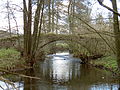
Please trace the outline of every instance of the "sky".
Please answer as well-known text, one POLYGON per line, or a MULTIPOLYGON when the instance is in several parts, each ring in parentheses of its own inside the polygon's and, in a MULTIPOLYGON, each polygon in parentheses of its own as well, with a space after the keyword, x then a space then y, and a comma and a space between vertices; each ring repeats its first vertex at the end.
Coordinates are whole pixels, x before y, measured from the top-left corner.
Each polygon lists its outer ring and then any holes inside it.
MULTIPOLYGON (((8 9, 5 8, 7 0, 0 0, 0 30, 6 30, 4 31, 8 30, 8 22, 6 10, 8 9)), ((23 19, 22 18, 22 12, 16 12, 14 13, 18 24, 19 28, 22 34, 23 19)), ((11 0, 11 2, 9 3, 14 4, 15 4, 21 7, 22 7, 22 2, 21 1, 23 0, 11 0)), ((12 19, 11 22, 11 26, 13 29, 17 29, 15 28, 16 26, 15 21, 12 19)), ((16 5, 14 5, 14 6, 15 6, 16 5)), ((14 8, 14 7, 13 6, 13 8, 14 8)), ((19 10, 19 9, 18 8, 18 10, 19 10)), ((12 18, 12 17, 11 16, 11 18, 12 18)))
MULTIPOLYGON (((107 13, 110 12, 110 11, 102 6, 101 7, 97 1, 93 6, 94 7, 92 13, 93 16, 95 16, 99 13, 103 13, 101 14, 106 18, 107 17, 107 13)), ((112 8, 112 4, 110 0, 104 0, 104 2, 103 3, 107 6, 111 8, 112 8)), ((119 3, 120 0, 117 0, 118 13, 119 12, 120 14, 120 1, 119 3)))
MULTIPOLYGON (((6 17, 7 15, 5 7, 7 0, 0 0, 0 30, 7 30, 8 28, 8 21, 6 17)), ((93 7, 91 16, 93 16, 93 18, 96 18, 96 16, 98 13, 102 13, 102 14, 106 19, 107 15, 106 13, 110 12, 105 8, 99 5, 99 3, 97 1, 92 3, 95 3, 91 6, 93 7)), ((19 12, 15 13, 15 14, 17 21, 20 31, 20 33, 24 33, 22 31, 23 26, 22 28, 23 25, 22 12, 19 12)), ((22 0, 10 0, 11 2, 9 3, 14 4, 15 4, 21 7, 22 7, 22 0)), ((112 8, 112 6, 110 0, 104 0, 104 4, 112 8)), ((11 19, 11 26, 14 27, 16 26, 13 19, 12 21, 11 19)), ((118 9, 120 12, 120 3, 118 3, 118 9)), ((68 3, 69 2, 65 2, 63 3, 67 5, 68 3)))

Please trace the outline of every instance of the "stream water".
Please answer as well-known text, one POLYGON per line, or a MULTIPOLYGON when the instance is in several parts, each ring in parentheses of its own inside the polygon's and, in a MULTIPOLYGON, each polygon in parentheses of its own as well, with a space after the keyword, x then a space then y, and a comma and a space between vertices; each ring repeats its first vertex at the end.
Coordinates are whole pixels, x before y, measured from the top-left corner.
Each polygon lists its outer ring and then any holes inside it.
MULTIPOLYGON (((26 71, 26 75, 28 75, 38 77, 42 79, 40 80, 24 78, 20 78, 20 77, 15 80, 15 75, 13 78, 16 86, 19 87, 19 90, 120 90, 120 86, 119 84, 120 82, 118 78, 114 78, 112 74, 109 72, 91 67, 90 66, 82 65, 80 64, 81 60, 76 58, 74 58, 68 53, 55 53, 57 54, 49 55, 48 55, 44 61, 38 61, 34 67, 34 68, 35 69, 26 71)), ((0 85, 4 86, 5 89, 5 86, 3 82, 0 82, 0 85)), ((1 88, 0 90, 2 90, 1 88)), ((12 88, 11 90, 13 90, 12 88)))

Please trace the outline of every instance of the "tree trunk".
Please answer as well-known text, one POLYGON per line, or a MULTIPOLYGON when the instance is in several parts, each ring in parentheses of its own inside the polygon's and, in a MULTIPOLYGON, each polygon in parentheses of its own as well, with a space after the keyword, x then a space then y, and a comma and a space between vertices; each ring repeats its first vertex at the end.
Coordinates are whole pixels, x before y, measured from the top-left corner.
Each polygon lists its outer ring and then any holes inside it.
MULTIPOLYGON (((119 69, 120 71, 120 34, 119 25, 118 14, 114 13, 113 12, 113 16, 114 24, 113 22, 114 28, 115 40, 116 48, 117 60, 119 69)), ((113 10, 116 10, 114 11, 118 12, 117 9, 117 4, 116 0, 112 0, 113 10)))
POLYGON ((74 21, 75 8, 75 0, 72 1, 72 0, 69 1, 68 10, 68 15, 69 23, 69 27, 70 31, 69 29, 69 34, 74 34, 75 29, 74 31, 75 28, 74 27, 75 22, 74 21))
POLYGON ((48 32, 51 32, 51 7, 50 9, 51 5, 51 0, 49 0, 48 11, 49 9, 49 16, 48 14, 49 21, 48 28, 48 32))
POLYGON ((31 52, 33 57, 34 57, 35 49, 36 51, 37 42, 37 38, 39 30, 38 25, 39 27, 39 21, 40 23, 39 18, 40 20, 40 14, 42 3, 42 1, 40 0, 38 0, 37 7, 35 14, 34 21, 33 31, 33 35, 32 40, 33 40, 32 45, 32 51, 31 52))
POLYGON ((26 0, 23 0, 23 5, 24 11, 23 11, 24 27, 24 56, 26 60, 26 61, 30 66, 34 66, 33 65, 35 62, 35 54, 36 54, 39 42, 39 38, 41 31, 42 20, 43 14, 44 4, 44 0, 38 0, 37 3, 37 8, 35 12, 34 20, 33 24, 34 22, 33 29, 33 35, 31 34, 32 28, 32 0, 28 0, 28 5, 26 4, 26 0), (43 5, 43 9, 42 7, 43 5))
POLYGON ((31 25, 32 21, 32 0, 28 0, 28 4, 27 6, 26 1, 27 0, 23 0, 23 14, 24 28, 24 57, 26 58, 26 62, 29 63, 31 59, 31 41, 32 43, 31 36, 31 31, 32 23, 31 25), (28 6, 28 8, 26 7, 28 6))
POLYGON ((7 7, 6 5, 7 11, 8 16, 7 14, 8 21, 8 25, 10 36, 11 38, 11 26, 10 13, 10 8, 8 0, 7 3, 7 7))
POLYGON ((52 32, 54 32, 54 10, 55 12, 54 7, 54 0, 52 0, 52 32))
POLYGON ((28 31, 28 48, 27 52, 31 57, 31 46, 32 40, 31 33, 32 21, 32 0, 29 0, 28 5, 28 29, 27 27, 28 31))
POLYGON ((24 56, 27 56, 27 11, 26 0, 23 0, 23 15, 24 27, 24 56))
POLYGON ((58 7, 60 6, 57 6, 56 19, 56 34, 58 34, 58 30, 59 28, 58 29, 59 25, 58 27, 59 16, 58 7))

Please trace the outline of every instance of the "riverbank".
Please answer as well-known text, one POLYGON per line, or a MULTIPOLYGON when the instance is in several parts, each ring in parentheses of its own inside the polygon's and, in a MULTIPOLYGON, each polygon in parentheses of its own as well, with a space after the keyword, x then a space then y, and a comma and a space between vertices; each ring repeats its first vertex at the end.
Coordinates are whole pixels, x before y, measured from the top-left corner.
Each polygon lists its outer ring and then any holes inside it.
POLYGON ((0 49, 0 69, 3 69, 12 71, 12 70, 26 68, 25 61, 26 60, 23 60, 20 56, 20 52, 19 52, 16 50, 12 48, 8 49, 0 49))
POLYGON ((113 72, 115 74, 120 75, 120 71, 118 69, 117 64, 117 60, 115 56, 113 55, 109 56, 107 56, 100 58, 99 58, 95 60, 91 60, 89 64, 95 67, 109 71, 113 72))
MULTIPOLYGON (((19 52, 16 50, 12 48, 8 49, 0 49, 0 69, 10 70, 10 71, 14 70, 13 71, 15 70, 19 70, 23 69, 28 68, 25 62, 25 60, 20 57, 20 52, 19 52)), ((107 56, 99 58, 94 60, 90 60, 89 64, 92 66, 102 69, 104 69, 112 72, 116 74, 120 75, 120 71, 118 71, 117 65, 117 61, 115 56, 114 55, 112 56, 107 56)))

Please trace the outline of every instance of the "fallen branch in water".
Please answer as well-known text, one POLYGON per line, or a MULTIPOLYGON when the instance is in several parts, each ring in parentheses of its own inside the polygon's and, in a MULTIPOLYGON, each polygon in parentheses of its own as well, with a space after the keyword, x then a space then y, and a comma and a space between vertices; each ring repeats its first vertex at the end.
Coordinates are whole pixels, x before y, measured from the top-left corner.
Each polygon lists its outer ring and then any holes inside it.
POLYGON ((16 75, 21 77, 33 79, 37 79, 40 80, 40 78, 38 77, 34 77, 21 74, 8 71, 9 70, 0 69, 0 71, 11 74, 16 75))

